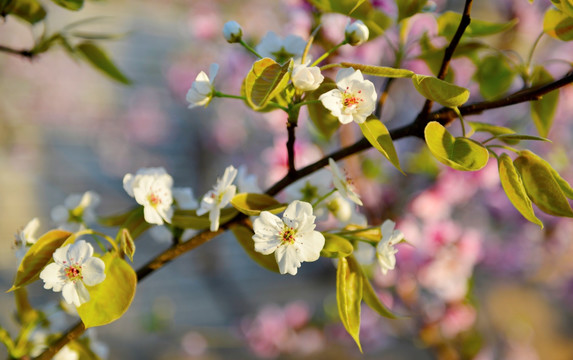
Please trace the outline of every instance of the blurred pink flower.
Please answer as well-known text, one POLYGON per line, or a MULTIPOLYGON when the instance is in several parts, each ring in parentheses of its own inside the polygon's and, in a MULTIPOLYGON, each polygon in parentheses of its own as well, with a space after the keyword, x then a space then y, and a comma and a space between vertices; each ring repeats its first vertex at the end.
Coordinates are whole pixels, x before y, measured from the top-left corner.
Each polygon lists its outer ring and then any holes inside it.
POLYGON ((476 318, 476 311, 474 307, 464 304, 456 304, 447 308, 445 313, 439 323, 442 334, 447 338, 452 338, 462 332, 470 329, 475 322, 476 318))

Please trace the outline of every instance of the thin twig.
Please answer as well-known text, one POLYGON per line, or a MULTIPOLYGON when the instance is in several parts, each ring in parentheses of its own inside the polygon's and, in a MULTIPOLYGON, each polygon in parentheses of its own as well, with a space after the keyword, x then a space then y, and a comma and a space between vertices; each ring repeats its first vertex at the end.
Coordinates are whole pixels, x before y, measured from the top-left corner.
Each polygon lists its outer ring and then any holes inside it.
POLYGON ((35 55, 31 50, 18 50, 14 49, 1 45, 0 46, 0 52, 3 52, 15 55, 17 55, 32 59, 35 55))
MULTIPOLYGON (((455 34, 450 43, 445 50, 444 57, 440 69, 438 73, 437 78, 443 80, 447 73, 451 60, 456 49, 466 29, 469 25, 471 21, 470 15, 472 4, 472 0, 466 0, 461 20, 455 34)), ((419 119, 423 119, 430 113, 433 103, 431 100, 427 99, 424 104, 423 108, 418 116, 419 119)))

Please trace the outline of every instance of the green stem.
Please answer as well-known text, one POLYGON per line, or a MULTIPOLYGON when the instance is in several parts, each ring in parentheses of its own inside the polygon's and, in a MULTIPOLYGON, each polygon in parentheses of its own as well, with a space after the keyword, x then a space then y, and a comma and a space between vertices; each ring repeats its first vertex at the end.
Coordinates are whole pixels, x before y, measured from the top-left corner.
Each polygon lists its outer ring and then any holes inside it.
POLYGON ((341 235, 357 234, 371 230, 381 229, 380 228, 379 226, 373 226, 371 227, 363 228, 354 230, 344 231, 338 232, 334 234, 341 235))
POLYGON ((321 102, 320 100, 307 100, 309 101, 305 101, 294 104, 291 108, 292 109, 296 109, 306 105, 318 103, 322 103, 321 102))
POLYGON ((239 42, 244 48, 253 54, 260 59, 264 58, 250 46, 241 39, 239 42))
MULTIPOLYGON (((222 93, 218 91, 214 91, 213 96, 213 97, 226 98, 236 99, 246 101, 246 97, 242 96, 228 94, 222 93)), ((279 108, 285 111, 288 111, 288 108, 284 107, 277 103, 273 102, 269 102, 268 105, 278 108, 279 108)))
POLYGON ((335 192, 338 190, 334 189, 332 190, 315 201, 312 205, 313 209, 314 208, 323 201, 330 196, 335 192))
POLYGON ((487 146, 488 150, 490 148, 500 148, 513 152, 517 154, 519 154, 520 151, 514 148, 508 146, 502 145, 491 145, 487 146))
POLYGON ((321 72, 322 71, 333 68, 338 67, 342 67, 342 64, 340 63, 336 63, 332 64, 328 64, 320 67, 321 72))
POLYGON ((541 32, 536 39, 533 44, 528 55, 527 61, 526 64, 526 71, 529 71, 530 66, 533 56, 535 50, 540 41, 544 34, 544 32, 541 32))
POLYGON ((310 67, 316 66, 343 45, 347 44, 347 42, 348 41, 344 40, 343 41, 326 52, 311 64, 310 67))
POLYGON ((462 130, 462 136, 465 137, 466 137, 465 123, 462 115, 458 107, 453 107, 454 112, 457 114, 460 121, 461 126, 462 130))

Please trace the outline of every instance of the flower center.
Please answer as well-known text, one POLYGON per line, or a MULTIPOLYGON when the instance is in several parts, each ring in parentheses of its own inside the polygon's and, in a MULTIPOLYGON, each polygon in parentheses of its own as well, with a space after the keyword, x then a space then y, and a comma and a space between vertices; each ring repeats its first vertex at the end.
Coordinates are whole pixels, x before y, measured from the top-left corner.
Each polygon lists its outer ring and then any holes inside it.
POLYGON ((296 230, 291 227, 287 227, 285 224, 285 226, 281 234, 280 234, 282 238, 283 243, 293 244, 295 240, 295 238, 296 230))
POLYGON ((77 264, 65 268, 65 274, 67 278, 71 281, 75 282, 79 280, 83 279, 82 273, 82 269, 81 265, 77 264))
POLYGON ((153 207, 154 205, 154 207, 160 204, 161 204, 162 201, 160 197, 154 193, 152 193, 148 196, 148 200, 153 207))
POLYGON ((360 103, 364 101, 363 98, 361 98, 359 94, 361 94, 361 90, 359 90, 356 94, 349 91, 349 87, 346 87, 346 88, 343 94, 343 103, 344 107, 354 107, 356 106, 360 103))

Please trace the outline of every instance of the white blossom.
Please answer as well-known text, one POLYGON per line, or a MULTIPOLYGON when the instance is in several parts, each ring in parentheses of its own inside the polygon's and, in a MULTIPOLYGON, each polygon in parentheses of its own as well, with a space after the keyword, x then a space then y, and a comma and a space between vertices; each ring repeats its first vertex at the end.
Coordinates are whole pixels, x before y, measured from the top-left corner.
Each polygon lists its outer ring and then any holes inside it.
POLYGON ((288 273, 295 276, 302 262, 309 262, 316 261, 320 256, 320 252, 324 246, 325 240, 324 236, 319 232, 315 230, 315 217, 310 203, 295 200, 288 206, 283 215, 282 219, 267 211, 262 211, 260 215, 253 223, 255 248, 256 251, 266 255, 274 253, 281 274, 288 273))
POLYGON ((92 256, 94 251, 92 245, 83 240, 80 240, 76 242, 57 249, 53 254, 54 262, 47 265, 40 274, 40 278, 44 281, 44 289, 51 289, 55 292, 62 292, 65 301, 70 304, 74 304, 76 307, 90 300, 89 292, 85 286, 94 286, 105 280, 105 263, 99 258, 92 256))
POLYGON ((293 67, 291 78, 294 86, 297 90, 305 91, 309 91, 316 90, 324 80, 324 77, 321 73, 320 68, 316 66, 310 67, 306 64, 298 64, 293 67))
POLYGON ((224 24, 223 31, 224 38, 230 43, 235 43, 240 41, 242 37, 242 29, 240 25, 235 21, 229 21, 224 24))
POLYGON ((383 274, 386 274, 389 270, 393 270, 395 268, 396 260, 395 254, 399 251, 394 246, 404 239, 404 234, 399 230, 394 230, 395 224, 392 220, 386 220, 381 226, 382 239, 378 244, 376 248, 376 255, 383 274))
POLYGON ((364 122, 368 116, 372 114, 375 108, 377 96, 375 89, 374 84, 368 80, 364 80, 362 73, 358 70, 351 68, 340 69, 337 75, 336 80, 337 88, 322 94, 319 98, 325 108, 329 109, 333 116, 337 117, 342 124, 346 124, 354 121, 359 124, 364 122))
POLYGON ((301 58, 307 43, 300 37, 295 35, 290 35, 283 39, 279 37, 276 33, 269 31, 261 40, 261 41, 256 47, 257 53, 263 57, 271 58, 282 64, 293 58, 296 60, 301 58))
POLYGON ((123 185, 126 192, 132 197, 134 197, 137 203, 144 206, 144 217, 147 223, 161 225, 165 222, 170 223, 173 213, 172 202, 173 204, 172 189, 173 179, 162 167, 158 168, 143 168, 138 170, 135 175, 131 174, 125 174, 123 181, 123 185))
POLYGON ((192 108, 198 106, 207 106, 213 98, 215 91, 213 84, 213 82, 217 74, 219 68, 219 64, 214 63, 210 65, 209 71, 209 75, 202 71, 198 74, 195 80, 192 84, 186 96, 186 100, 191 104, 187 107, 192 108))
POLYGON ((254 174, 249 174, 247 169, 245 165, 241 165, 238 169, 237 179, 237 183, 238 191, 244 193, 262 193, 262 191, 258 185, 257 180, 257 176, 254 174))
POLYGON ((198 209, 196 214, 200 216, 209 212, 210 228, 211 231, 215 231, 219 230, 220 214, 221 209, 228 205, 233 197, 235 196, 236 190, 236 186, 232 184, 237 174, 237 170, 233 166, 229 166, 225 170, 223 177, 218 179, 216 184, 202 199, 199 210, 198 209))
POLYGON ((95 191, 88 191, 82 194, 72 194, 67 197, 64 202, 64 205, 58 205, 51 210, 51 219, 57 224, 58 228, 69 231, 74 232, 84 229, 84 223, 93 223, 96 219, 95 208, 100 204, 100 197, 95 191))
POLYGON ((15 254, 18 260, 21 260, 25 255, 29 247, 37 241, 35 234, 40 226, 40 222, 38 218, 34 218, 27 223, 25 227, 17 232, 15 236, 14 246, 16 250, 15 254))
POLYGON ((369 29, 361 20, 357 20, 347 25, 345 31, 345 36, 346 40, 350 45, 355 46, 360 45, 368 40, 369 34, 369 29))
POLYGON ((349 179, 341 170, 333 159, 329 157, 329 163, 330 169, 332 173, 334 185, 338 192, 344 197, 350 200, 358 205, 362 206, 363 204, 358 195, 354 186, 349 179))

